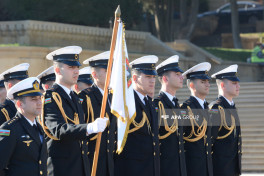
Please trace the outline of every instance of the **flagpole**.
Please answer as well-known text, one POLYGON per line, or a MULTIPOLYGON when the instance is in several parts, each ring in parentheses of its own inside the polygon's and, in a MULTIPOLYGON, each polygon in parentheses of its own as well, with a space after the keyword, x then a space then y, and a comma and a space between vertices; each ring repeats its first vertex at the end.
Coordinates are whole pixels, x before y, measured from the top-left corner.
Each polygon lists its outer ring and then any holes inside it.
MULTIPOLYGON (((113 56, 116 43, 116 39, 118 28, 119 23, 118 20, 120 19, 121 13, 120 7, 119 4, 115 12, 115 19, 114 26, 113 30, 111 43, 110 50, 110 57, 108 63, 106 78, 104 89, 104 93, 102 101, 101 111, 100 114, 100 118, 102 118, 105 116, 105 112, 108 94, 108 87, 110 82, 110 78, 112 70, 113 56)), ((102 133, 100 132, 97 137, 96 143, 96 147, 95 149, 93 163, 91 176, 96 176, 97 165, 98 161, 99 152, 101 140, 101 137, 102 133)))

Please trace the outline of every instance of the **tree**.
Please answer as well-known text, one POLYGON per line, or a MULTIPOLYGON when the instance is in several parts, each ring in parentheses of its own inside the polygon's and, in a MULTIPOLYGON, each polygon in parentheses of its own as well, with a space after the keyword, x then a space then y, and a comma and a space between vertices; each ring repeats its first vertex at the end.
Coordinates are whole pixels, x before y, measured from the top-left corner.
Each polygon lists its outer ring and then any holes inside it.
POLYGON ((230 0, 231 10, 231 18, 232 30, 232 34, 233 38, 234 48, 242 48, 241 40, 240 35, 239 24, 239 20, 238 9, 237 0, 230 0))
POLYGON ((155 23, 156 35, 163 41, 173 41, 176 39, 190 39, 192 35, 194 28, 196 24, 198 11, 199 11, 199 7, 200 3, 206 4, 208 0, 145 0, 141 0, 141 1, 148 11, 154 15, 155 19, 155 23))

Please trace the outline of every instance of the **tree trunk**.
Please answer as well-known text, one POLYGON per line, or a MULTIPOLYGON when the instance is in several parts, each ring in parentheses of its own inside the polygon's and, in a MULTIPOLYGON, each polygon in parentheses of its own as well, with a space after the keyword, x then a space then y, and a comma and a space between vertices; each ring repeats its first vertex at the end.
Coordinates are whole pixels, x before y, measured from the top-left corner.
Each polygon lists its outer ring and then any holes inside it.
POLYGON ((239 25, 239 20, 238 9, 237 0, 230 0, 231 10, 231 18, 232 30, 232 34, 233 38, 234 48, 242 48, 241 40, 240 36, 239 25))
POLYGON ((173 20, 174 4, 174 0, 155 0, 155 25, 157 33, 158 38, 162 40, 163 41, 171 41, 173 40, 172 35, 173 37, 173 29, 174 31, 173 24, 173 20))
POLYGON ((181 23, 179 27, 178 28, 178 33, 177 38, 180 39, 185 39, 190 40, 192 34, 196 24, 198 11, 199 9, 199 0, 192 0, 191 2, 191 6, 189 11, 186 10, 186 0, 181 0, 181 5, 180 5, 182 8, 180 14, 181 12, 181 23), (188 19, 187 17, 188 11, 190 14, 188 19))

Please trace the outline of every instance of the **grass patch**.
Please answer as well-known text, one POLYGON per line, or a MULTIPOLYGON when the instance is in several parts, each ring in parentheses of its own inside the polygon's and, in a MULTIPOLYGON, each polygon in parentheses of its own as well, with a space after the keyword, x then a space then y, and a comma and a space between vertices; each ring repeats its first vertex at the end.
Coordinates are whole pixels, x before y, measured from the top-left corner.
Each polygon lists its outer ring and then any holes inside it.
POLYGON ((224 60, 231 61, 247 62, 247 58, 251 57, 251 54, 252 50, 248 49, 239 49, 221 48, 217 48, 206 47, 202 48, 204 49, 210 53, 224 60))
POLYGON ((15 43, 13 44, 0 44, 0 47, 15 46, 20 46, 20 44, 19 43, 15 43))

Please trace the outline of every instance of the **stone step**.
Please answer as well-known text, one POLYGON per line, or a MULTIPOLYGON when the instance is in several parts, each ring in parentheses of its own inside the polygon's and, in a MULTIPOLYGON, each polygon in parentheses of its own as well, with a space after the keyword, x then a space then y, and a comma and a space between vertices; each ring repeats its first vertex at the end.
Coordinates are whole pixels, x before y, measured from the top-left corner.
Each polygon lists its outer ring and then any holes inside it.
POLYGON ((254 137, 255 139, 255 137, 259 138, 263 138, 264 140, 264 134, 263 136, 264 133, 256 133, 254 134, 250 133, 246 133, 242 131, 241 133, 243 134, 241 134, 242 138, 251 137, 251 138, 254 137))
POLYGON ((264 129, 262 128, 247 128, 245 129, 243 128, 241 129, 243 134, 243 132, 248 133, 264 133, 264 129))
MULTIPOLYGON (((252 173, 253 172, 258 172, 256 173, 260 172, 264 172, 264 165, 255 165, 245 164, 243 165, 242 166, 242 171, 244 172, 248 172, 252 173)), ((263 176, 262 174, 261 176, 263 176)))
POLYGON ((242 137, 242 143, 244 144, 248 144, 252 143, 259 144, 260 146, 260 144, 264 145, 264 140, 262 139, 255 138, 251 138, 243 139, 242 137))
POLYGON ((249 119, 254 119, 252 118, 257 119, 263 119, 264 117, 263 113, 255 113, 250 116, 247 114, 241 113, 243 114, 239 114, 239 118, 242 119, 246 119, 244 118, 249 119))

